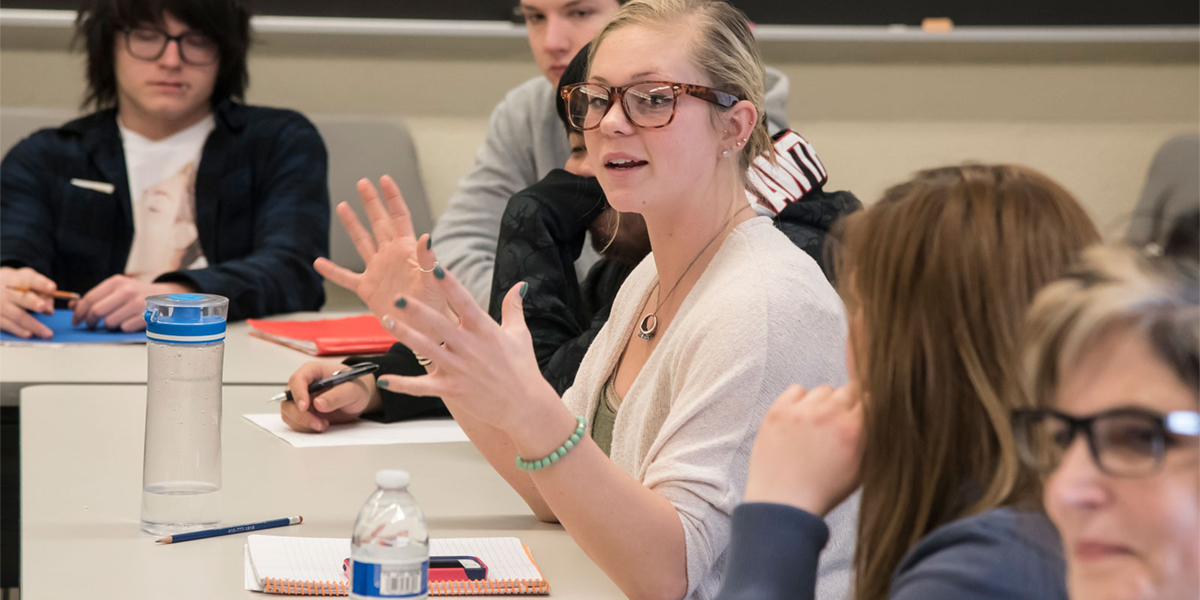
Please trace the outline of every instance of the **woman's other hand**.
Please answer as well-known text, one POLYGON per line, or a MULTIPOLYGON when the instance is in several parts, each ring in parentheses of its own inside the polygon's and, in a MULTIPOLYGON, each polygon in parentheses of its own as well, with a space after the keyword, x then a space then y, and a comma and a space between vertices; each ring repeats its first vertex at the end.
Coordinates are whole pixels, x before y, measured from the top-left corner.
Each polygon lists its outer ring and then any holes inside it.
POLYGON ((852 384, 836 389, 824 385, 809 392, 799 386, 793 386, 780 395, 766 414, 752 450, 745 502, 768 502, 792 505, 822 517, 847 498, 858 485, 862 451, 863 409, 856 387, 852 384))
POLYGON ((288 426, 295 430, 305 432, 323 432, 332 424, 356 420, 361 414, 378 408, 381 402, 380 395, 375 385, 375 376, 369 374, 335 386, 314 397, 310 397, 307 390, 311 383, 331 376, 337 371, 352 368, 340 363, 329 361, 308 361, 289 377, 288 386, 293 399, 280 404, 281 417, 288 426))

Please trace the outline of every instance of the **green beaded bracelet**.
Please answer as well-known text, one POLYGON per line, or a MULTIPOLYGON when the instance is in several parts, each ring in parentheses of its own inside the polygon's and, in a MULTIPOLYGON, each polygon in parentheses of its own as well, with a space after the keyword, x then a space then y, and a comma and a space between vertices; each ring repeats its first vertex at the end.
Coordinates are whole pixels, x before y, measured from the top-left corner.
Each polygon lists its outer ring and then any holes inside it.
POLYGON ((558 448, 542 459, 530 461, 525 460, 518 454, 516 457, 516 464, 517 468, 523 471, 535 471, 546 467, 559 460, 571 449, 577 444, 584 435, 586 426, 586 418, 576 416, 576 420, 578 425, 573 434, 558 448))

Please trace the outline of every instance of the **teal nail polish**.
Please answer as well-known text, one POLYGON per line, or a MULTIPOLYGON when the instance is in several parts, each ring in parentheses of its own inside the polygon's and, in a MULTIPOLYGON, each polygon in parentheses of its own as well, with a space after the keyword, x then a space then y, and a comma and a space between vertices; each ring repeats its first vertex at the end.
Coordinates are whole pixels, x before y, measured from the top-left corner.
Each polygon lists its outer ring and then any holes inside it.
POLYGON ((381 379, 377 379, 376 382, 377 387, 385 389, 389 387, 389 385, 388 381, 381 379))
POLYGON ((395 303, 396 308, 404 309, 407 305, 407 301, 405 298, 401 297, 401 298, 397 299, 395 303))
POLYGON ((431 234, 427 237, 427 241, 426 246, 427 250, 431 248, 432 238, 431 234))
POLYGON ((445 278, 445 272, 442 267, 436 266, 433 271, 435 277, 440 280, 445 278))
POLYGON ((519 294, 522 299, 526 296, 528 289, 528 284, 527 282, 523 282, 521 287, 519 291, 519 294))

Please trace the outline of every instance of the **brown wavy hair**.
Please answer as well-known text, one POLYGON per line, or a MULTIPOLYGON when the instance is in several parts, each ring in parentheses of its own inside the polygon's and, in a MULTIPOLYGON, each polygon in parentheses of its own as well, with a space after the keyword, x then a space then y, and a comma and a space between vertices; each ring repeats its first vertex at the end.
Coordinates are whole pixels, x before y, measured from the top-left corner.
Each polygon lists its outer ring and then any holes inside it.
POLYGON ((877 204, 849 217, 839 237, 837 261, 842 294, 861 335, 851 340, 859 383, 864 395, 865 447, 861 469, 862 495, 856 555, 856 599, 879 600, 887 597, 895 569, 906 552, 936 527, 991 509, 1036 500, 1039 494, 1037 477, 1020 466, 1009 425, 1009 411, 1020 402, 1019 336, 1025 313, 1039 289, 1063 274, 1083 249, 1101 239, 1093 223, 1070 193, 1040 172, 1014 165, 962 165, 921 171, 912 179, 889 189, 877 204))

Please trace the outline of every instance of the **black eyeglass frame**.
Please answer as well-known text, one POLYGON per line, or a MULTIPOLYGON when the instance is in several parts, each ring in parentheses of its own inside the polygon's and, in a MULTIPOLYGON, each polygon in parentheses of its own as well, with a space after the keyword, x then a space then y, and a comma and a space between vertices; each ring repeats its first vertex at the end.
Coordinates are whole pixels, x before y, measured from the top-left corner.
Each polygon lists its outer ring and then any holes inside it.
POLYGON ((1193 411, 1172 411, 1164 414, 1136 407, 1120 407, 1084 417, 1076 417, 1051 409, 1018 409, 1011 412, 1011 421, 1020 459, 1028 466, 1046 473, 1056 470, 1061 463, 1052 465, 1039 464, 1031 451, 1029 435, 1034 424, 1053 418, 1065 424, 1069 438, 1061 448, 1063 452, 1072 445, 1080 431, 1084 434, 1087 446, 1094 465, 1102 472, 1113 477, 1128 478, 1140 478, 1152 476, 1162 470, 1167 448, 1168 435, 1200 438, 1200 413, 1193 411), (1114 472, 1103 463, 1094 428, 1096 422, 1106 418, 1141 418, 1151 427, 1153 434, 1151 456, 1154 465, 1143 472, 1129 473, 1114 472))
POLYGON ((220 51, 212 40, 200 33, 189 31, 179 35, 172 36, 162 31, 145 27, 124 28, 126 48, 129 54, 135 58, 146 61, 156 61, 161 58, 172 41, 176 43, 181 61, 192 66, 210 66, 219 62, 220 58, 220 51), (189 36, 201 36, 214 45, 214 58, 208 62, 198 62, 189 60, 184 49, 183 39, 189 36), (159 49, 153 57, 141 56, 134 52, 131 34, 136 31, 143 31, 152 32, 162 37, 163 41, 159 49))
POLYGON ((589 131, 597 128, 614 105, 619 103, 627 119, 632 124, 640 128, 653 129, 667 127, 673 120, 680 95, 689 95, 727 109, 742 100, 736 95, 709 87, 696 84, 687 84, 665 81, 651 81, 633 82, 624 86, 614 87, 592 82, 582 82, 563 87, 559 94, 567 106, 567 116, 571 126, 578 131, 589 131), (645 126, 635 121, 626 102, 626 92, 629 88, 644 84, 657 84, 665 86, 672 90, 672 113, 666 122, 661 125, 645 126), (608 91, 608 105, 600 120, 590 128, 575 123, 575 118, 570 109, 570 94, 577 90, 588 86, 596 86, 608 91))

